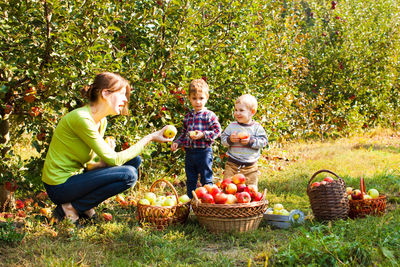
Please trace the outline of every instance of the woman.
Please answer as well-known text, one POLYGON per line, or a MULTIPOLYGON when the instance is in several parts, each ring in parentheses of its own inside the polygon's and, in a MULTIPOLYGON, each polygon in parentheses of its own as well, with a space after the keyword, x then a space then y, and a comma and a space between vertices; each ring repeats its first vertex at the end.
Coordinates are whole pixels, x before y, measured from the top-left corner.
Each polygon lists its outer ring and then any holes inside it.
POLYGON ((41 177, 49 197, 57 206, 53 213, 55 217, 60 220, 66 217, 75 223, 81 217, 93 218, 95 214, 94 207, 110 197, 122 192, 135 184, 138 178, 137 170, 141 162, 139 155, 146 145, 153 141, 160 142, 168 142, 173 140, 164 137, 163 133, 166 127, 146 136, 129 148, 120 152, 114 152, 115 143, 110 145, 103 139, 107 123, 106 117, 110 115, 128 114, 128 102, 131 89, 127 80, 115 73, 105 72, 97 75, 92 85, 82 91, 89 100, 89 104, 70 112, 61 119, 54 132, 45 161, 41 177), (90 171, 82 172, 87 165, 97 154, 101 161, 92 165, 90 171))

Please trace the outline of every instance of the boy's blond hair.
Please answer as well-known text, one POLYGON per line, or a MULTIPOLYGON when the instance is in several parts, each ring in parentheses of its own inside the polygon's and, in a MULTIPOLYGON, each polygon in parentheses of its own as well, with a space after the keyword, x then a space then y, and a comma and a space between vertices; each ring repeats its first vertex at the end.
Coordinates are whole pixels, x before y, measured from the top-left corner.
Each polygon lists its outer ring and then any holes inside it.
POLYGON ((194 79, 196 80, 192 80, 192 81, 189 85, 189 96, 193 94, 202 93, 204 93, 208 98, 209 96, 209 87, 207 83, 202 79, 194 79))
POLYGON ((249 94, 247 94, 240 96, 235 102, 235 104, 241 104, 245 105, 248 109, 252 111, 253 114, 255 114, 257 110, 257 99, 253 96, 249 94))

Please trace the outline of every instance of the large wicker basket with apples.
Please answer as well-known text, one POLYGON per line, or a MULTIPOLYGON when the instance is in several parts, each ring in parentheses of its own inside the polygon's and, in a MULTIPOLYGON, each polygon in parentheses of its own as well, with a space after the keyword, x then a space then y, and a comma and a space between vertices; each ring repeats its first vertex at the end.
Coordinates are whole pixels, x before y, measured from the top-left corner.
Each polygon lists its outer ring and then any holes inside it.
POLYGON ((349 200, 349 205, 350 209, 349 214, 350 218, 364 217, 367 215, 372 215, 379 216, 384 214, 386 207, 386 196, 380 193, 375 189, 371 189, 366 192, 365 182, 362 176, 360 179, 360 189, 353 190, 352 188, 347 188, 347 192, 349 200))
POLYGON ((177 192, 172 184, 168 181, 164 179, 159 179, 153 183, 150 189, 150 192, 147 192, 143 198, 139 200, 137 207, 137 217, 140 222, 155 228, 161 230, 172 224, 183 223, 186 221, 190 212, 190 198, 186 195, 179 197, 177 192), (154 193, 157 184, 161 184, 162 183, 167 184, 173 192, 173 195, 168 197, 162 196, 157 197, 154 193))
POLYGON ((349 203, 346 191, 346 185, 343 179, 336 174, 331 171, 327 170, 319 170, 313 175, 309 181, 307 188, 307 193, 313 213, 314 217, 318 220, 326 221, 329 220, 344 219, 348 217, 349 207, 349 203), (333 175, 338 179, 334 179, 328 176, 324 178, 321 182, 312 182, 317 176, 318 174, 326 172, 333 175))
POLYGON ((230 179, 226 179, 215 185, 207 185, 198 188, 193 192, 192 209, 198 219, 200 224, 212 232, 243 232, 257 229, 268 206, 268 201, 265 199, 266 189, 264 193, 258 192, 255 186, 245 185, 245 177, 240 174, 234 176, 230 179))

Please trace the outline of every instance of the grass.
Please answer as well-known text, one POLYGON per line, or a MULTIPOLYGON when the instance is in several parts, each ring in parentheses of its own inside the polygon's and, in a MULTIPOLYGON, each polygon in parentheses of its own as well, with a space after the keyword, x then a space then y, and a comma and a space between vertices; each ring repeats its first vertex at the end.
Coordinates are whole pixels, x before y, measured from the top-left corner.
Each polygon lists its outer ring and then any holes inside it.
MULTIPOLYGON (((171 227, 163 231, 155 231, 139 225, 135 219, 134 210, 120 209, 113 200, 103 204, 97 209, 113 213, 113 221, 79 229, 73 228, 67 222, 54 226, 47 225, 42 217, 30 217, 25 224, 25 237, 21 243, 14 245, 4 244, 0 245, 0 264, 6 266, 267 266, 322 266, 398 266, 400 262, 400 211, 399 207, 400 175, 398 167, 400 163, 400 138, 392 133, 381 131, 366 135, 325 142, 301 142, 272 145, 260 162, 262 174, 259 188, 268 190, 267 198, 271 204, 281 203, 288 209, 301 209, 307 216, 306 223, 298 227, 287 229, 271 229, 264 221, 256 231, 244 233, 211 234, 200 226, 194 216, 190 218, 186 225, 171 227), (383 216, 323 223, 313 220, 306 191, 307 185, 312 175, 319 169, 328 169, 339 175, 352 187, 359 187, 359 177, 364 176, 367 188, 373 187, 388 195, 387 213, 383 216)), ((315 179, 322 180, 322 174, 315 179)))

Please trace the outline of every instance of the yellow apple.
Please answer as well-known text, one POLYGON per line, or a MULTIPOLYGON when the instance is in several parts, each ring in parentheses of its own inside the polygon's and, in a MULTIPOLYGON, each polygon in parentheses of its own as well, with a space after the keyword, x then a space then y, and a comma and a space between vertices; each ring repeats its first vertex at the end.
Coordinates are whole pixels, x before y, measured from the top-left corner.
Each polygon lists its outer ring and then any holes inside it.
POLYGON ((276 204, 275 204, 273 208, 275 212, 276 209, 277 210, 282 210, 284 208, 282 204, 278 203, 276 204))
POLYGON ((149 204, 153 204, 156 201, 157 197, 155 193, 151 192, 147 192, 144 194, 144 198, 148 200, 151 203, 149 204))
POLYGON ((143 198, 139 200, 139 204, 144 205, 150 205, 150 201, 147 199, 143 198))
POLYGON ((184 204, 190 201, 191 200, 188 196, 188 195, 185 194, 185 195, 180 196, 179 198, 179 202, 183 204, 184 204))
POLYGON ((165 128, 163 135, 165 136, 163 137, 170 138, 168 139, 174 138, 177 133, 177 131, 176 127, 172 125, 168 125, 166 129, 165 128))
POLYGON ((378 198, 379 197, 379 193, 378 190, 374 189, 370 189, 369 191, 368 189, 368 195, 371 196, 372 199, 378 198))

